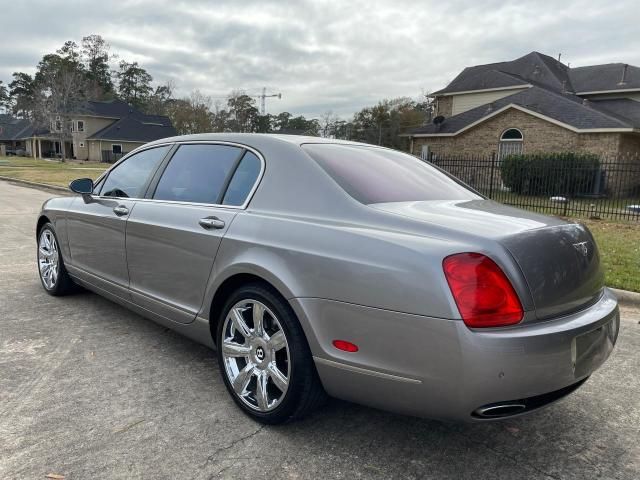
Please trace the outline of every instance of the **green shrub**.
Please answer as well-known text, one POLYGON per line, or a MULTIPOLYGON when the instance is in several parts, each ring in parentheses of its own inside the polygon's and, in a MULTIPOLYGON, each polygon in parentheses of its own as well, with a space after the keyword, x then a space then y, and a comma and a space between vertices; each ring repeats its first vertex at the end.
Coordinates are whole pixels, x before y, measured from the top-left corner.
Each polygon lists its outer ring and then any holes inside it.
POLYGON ((503 160, 500 166, 503 184, 515 193, 533 195, 574 195, 592 192, 599 177, 600 162, 596 154, 567 153, 529 154, 508 155, 503 160))

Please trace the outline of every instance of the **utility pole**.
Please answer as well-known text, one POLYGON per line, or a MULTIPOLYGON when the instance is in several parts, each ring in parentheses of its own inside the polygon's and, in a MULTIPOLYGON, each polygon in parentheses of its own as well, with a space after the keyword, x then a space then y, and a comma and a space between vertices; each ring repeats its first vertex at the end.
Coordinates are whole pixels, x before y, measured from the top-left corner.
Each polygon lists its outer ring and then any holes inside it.
POLYGON ((283 98, 281 93, 267 95, 266 92, 266 87, 263 87, 262 92, 263 93, 257 97, 260 99, 260 112, 262 116, 266 115, 266 98, 276 97, 279 99, 283 98))

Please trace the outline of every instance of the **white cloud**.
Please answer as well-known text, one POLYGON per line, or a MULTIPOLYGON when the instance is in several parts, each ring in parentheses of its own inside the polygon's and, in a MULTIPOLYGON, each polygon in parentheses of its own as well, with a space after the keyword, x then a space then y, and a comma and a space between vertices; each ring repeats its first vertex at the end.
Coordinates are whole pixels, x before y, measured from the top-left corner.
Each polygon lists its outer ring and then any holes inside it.
POLYGON ((417 96, 422 92, 441 88, 465 66, 512 59, 535 50, 555 56, 562 51, 564 60, 575 66, 620 61, 640 65, 640 38, 636 33, 640 14, 635 0, 622 0, 607 4, 582 0, 552 1, 461 0, 393 1, 353 0, 349 2, 322 0, 294 1, 202 1, 138 0, 107 2, 68 0, 64 2, 0 0, 4 40, 0 45, 0 79, 9 82, 13 71, 32 71, 42 55, 58 48, 68 38, 79 42, 82 36, 94 33, 101 34, 122 59, 139 61, 158 82, 174 79, 182 96, 194 89, 216 96, 240 88, 257 93, 264 85, 283 94, 282 100, 269 100, 269 109, 313 116, 329 109, 344 116, 386 97, 417 96))

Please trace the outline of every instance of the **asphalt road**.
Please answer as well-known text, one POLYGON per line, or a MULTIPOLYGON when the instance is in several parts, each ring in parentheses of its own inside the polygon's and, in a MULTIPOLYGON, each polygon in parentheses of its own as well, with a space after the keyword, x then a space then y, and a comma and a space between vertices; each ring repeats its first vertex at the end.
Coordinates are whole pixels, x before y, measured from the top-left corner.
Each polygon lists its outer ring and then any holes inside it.
POLYGON ((51 473, 70 479, 104 479, 309 478, 419 478, 640 479, 640 311, 624 309, 619 341, 612 357, 579 391, 551 407, 528 416, 498 423, 452 424, 400 416, 333 400, 313 417, 287 426, 263 427, 242 414, 227 395, 217 370, 213 352, 89 292, 57 299, 44 293, 36 274, 34 227, 39 206, 51 193, 0 183, 0 479, 40 479, 51 473))

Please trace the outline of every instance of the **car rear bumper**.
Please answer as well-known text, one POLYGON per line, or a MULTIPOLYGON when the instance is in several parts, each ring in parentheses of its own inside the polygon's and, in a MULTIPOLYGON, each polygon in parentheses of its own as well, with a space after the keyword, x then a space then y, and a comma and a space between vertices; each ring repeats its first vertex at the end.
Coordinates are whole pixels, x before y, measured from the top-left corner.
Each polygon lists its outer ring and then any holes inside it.
POLYGON ((544 322, 490 330, 470 330, 459 320, 447 320, 395 312, 328 300, 304 298, 293 299, 292 304, 303 325, 324 387, 331 396, 399 413, 428 417, 461 420, 481 420, 524 413, 551 403, 574 390, 607 359, 615 343, 619 326, 619 314, 616 298, 606 288, 600 300, 585 310, 544 322), (357 353, 342 352, 331 345, 334 339, 348 340, 359 346, 357 353), (517 402, 525 406, 501 411, 490 407, 504 403, 513 405, 517 402), (487 407, 492 414, 485 415, 487 407))

